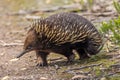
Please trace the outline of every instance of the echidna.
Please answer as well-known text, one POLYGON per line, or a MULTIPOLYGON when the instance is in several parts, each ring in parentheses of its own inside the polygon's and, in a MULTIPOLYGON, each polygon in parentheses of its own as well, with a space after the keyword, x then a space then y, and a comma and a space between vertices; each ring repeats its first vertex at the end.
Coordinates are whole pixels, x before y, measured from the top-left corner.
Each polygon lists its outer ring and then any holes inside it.
POLYGON ((52 15, 46 18, 37 20, 36 21, 32 23, 31 28, 28 32, 27 35, 24 45, 24 51, 16 57, 18 58, 22 56, 24 54, 33 50, 35 50, 36 51, 37 59, 38 64, 36 64, 40 66, 43 65, 43 66, 47 65, 47 55, 52 52, 61 54, 67 57, 68 61, 70 61, 74 60, 74 54, 72 50, 74 49, 77 50, 81 60, 82 59, 89 57, 88 55, 94 55, 98 53, 101 50, 102 46, 102 38, 99 32, 98 31, 91 22, 81 16, 74 13, 70 13, 64 12, 65 13, 60 13, 52 15))

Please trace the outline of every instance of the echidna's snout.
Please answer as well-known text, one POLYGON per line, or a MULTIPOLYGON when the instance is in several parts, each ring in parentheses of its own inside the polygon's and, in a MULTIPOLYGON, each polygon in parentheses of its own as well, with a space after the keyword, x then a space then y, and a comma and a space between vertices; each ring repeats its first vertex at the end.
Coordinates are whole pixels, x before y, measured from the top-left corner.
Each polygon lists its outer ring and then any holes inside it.
POLYGON ((33 50, 31 49, 26 49, 28 50, 23 50, 21 53, 16 56, 16 58, 19 58, 25 54, 33 50))

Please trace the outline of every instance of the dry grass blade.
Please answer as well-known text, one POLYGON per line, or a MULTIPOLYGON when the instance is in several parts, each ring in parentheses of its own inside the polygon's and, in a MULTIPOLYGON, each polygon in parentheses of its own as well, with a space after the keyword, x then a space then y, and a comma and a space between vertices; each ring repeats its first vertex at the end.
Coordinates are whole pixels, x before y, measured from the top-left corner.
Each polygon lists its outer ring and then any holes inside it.
POLYGON ((62 73, 67 72, 74 70, 78 70, 86 68, 98 66, 102 65, 102 63, 98 63, 100 64, 94 64, 86 66, 83 66, 79 68, 72 68, 64 71, 64 72, 62 73))

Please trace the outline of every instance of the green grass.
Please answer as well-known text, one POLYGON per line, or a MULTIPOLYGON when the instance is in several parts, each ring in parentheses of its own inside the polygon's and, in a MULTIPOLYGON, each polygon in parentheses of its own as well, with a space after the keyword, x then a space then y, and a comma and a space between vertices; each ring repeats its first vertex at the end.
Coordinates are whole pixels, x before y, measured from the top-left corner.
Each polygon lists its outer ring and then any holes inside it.
POLYGON ((113 3, 114 7, 116 10, 119 15, 120 13, 120 3, 119 2, 114 0, 113 3))
POLYGON ((109 39, 115 44, 116 44, 120 45, 120 17, 117 18, 112 20, 111 20, 107 22, 103 22, 101 23, 101 27, 100 31, 109 39))
MULTIPOLYGON (((83 60, 78 60, 78 58, 76 58, 76 59, 72 64, 68 65, 64 64, 67 62, 64 60, 63 60, 59 62, 54 63, 60 67, 60 69, 58 71, 58 77, 60 78, 61 77, 65 79, 71 79, 73 76, 73 74, 67 73, 61 73, 64 72, 66 70, 68 70, 70 68, 78 68, 82 66, 86 66, 94 64, 98 64, 102 63, 102 65, 101 66, 97 66, 89 68, 86 68, 78 70, 72 70, 75 72, 83 71, 84 72, 88 72, 92 69, 95 71, 91 72, 95 74, 95 76, 99 77, 99 76, 103 75, 103 73, 101 69, 101 68, 105 68, 107 70, 104 71, 104 75, 105 75, 109 74, 107 73, 111 71, 111 67, 110 66, 116 63, 115 62, 114 60, 109 60, 112 58, 106 54, 109 54, 105 52, 102 52, 96 55, 91 57, 91 58, 83 60)), ((60 55, 52 54, 51 54, 49 58, 50 58, 53 57, 51 58, 57 57, 60 55)), ((111 79, 109 80, 113 80, 113 77, 107 77, 111 79)), ((117 77, 114 78, 117 80, 117 77)))

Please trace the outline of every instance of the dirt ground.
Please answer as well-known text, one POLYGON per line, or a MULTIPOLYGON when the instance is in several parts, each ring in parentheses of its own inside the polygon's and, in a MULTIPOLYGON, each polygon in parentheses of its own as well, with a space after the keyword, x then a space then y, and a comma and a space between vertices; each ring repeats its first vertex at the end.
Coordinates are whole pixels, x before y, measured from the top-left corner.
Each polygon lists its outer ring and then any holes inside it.
MULTIPOLYGON (((86 60, 84 61, 80 61, 76 59, 73 64, 69 65, 66 65, 66 58, 60 55, 51 54, 48 59, 49 59, 48 61, 50 66, 46 67, 36 67, 36 57, 34 52, 29 52, 31 53, 26 54, 18 60, 14 59, 16 55, 20 53, 22 50, 24 40, 28 29, 29 29, 28 26, 30 23, 25 17, 27 16, 25 15, 8 15, 8 13, 12 13, 12 11, 13 10, 9 9, 9 4, 5 4, 5 2, 1 0, 0 3, 0 80, 67 80, 71 79, 74 75, 70 73, 61 73, 65 70, 72 68, 79 67, 92 64, 97 64, 102 63, 106 66, 107 64, 105 63, 109 63, 108 66, 111 66, 109 65, 111 62, 111 65, 120 61, 120 54, 119 50, 115 50, 115 52, 112 52, 108 53, 104 51, 100 52, 103 53, 105 53, 105 55, 99 55, 91 60, 90 62, 86 60), (55 60, 53 59, 59 58, 61 59, 55 60), (116 57, 117 55, 117 59, 116 57), (52 58, 53 60, 51 60, 52 58), (97 58, 97 61, 96 59, 97 58)), ((101 22, 109 20, 117 16, 113 13, 116 11, 111 11, 110 15, 109 16, 109 12, 101 15, 100 11, 97 13, 86 14, 86 12, 80 13, 78 13, 82 15, 88 19, 93 23, 96 25, 101 22)), ((36 15, 42 15, 38 13, 37 13, 36 15)), ((116 69, 119 70, 120 70, 120 68, 116 69)), ((43 12, 42 16, 44 14, 43 12)), ((6 1, 8 0, 4 0, 6 1)), ((46 12, 45 14, 47 14, 46 12)), ((84 70, 83 71, 84 73, 84 70)), ((112 70, 111 71, 112 73, 112 70)))

